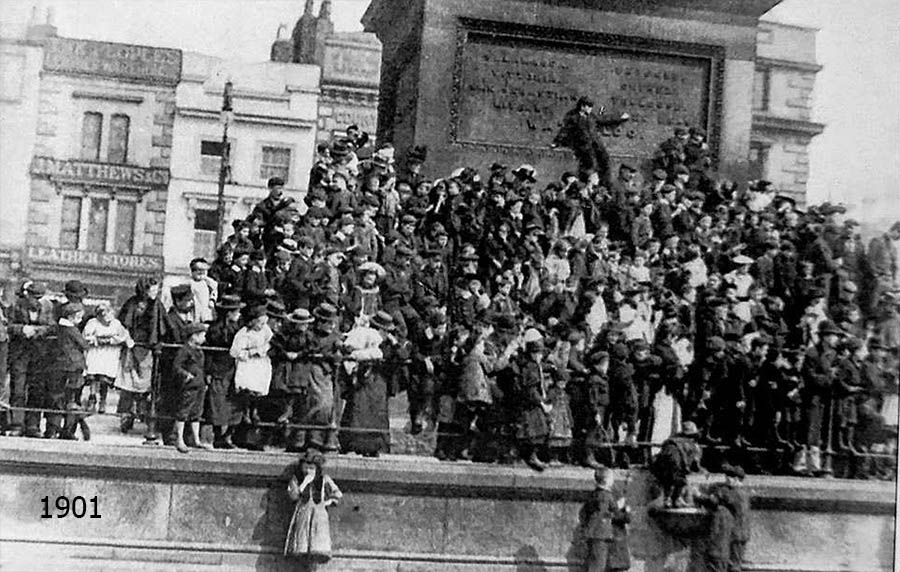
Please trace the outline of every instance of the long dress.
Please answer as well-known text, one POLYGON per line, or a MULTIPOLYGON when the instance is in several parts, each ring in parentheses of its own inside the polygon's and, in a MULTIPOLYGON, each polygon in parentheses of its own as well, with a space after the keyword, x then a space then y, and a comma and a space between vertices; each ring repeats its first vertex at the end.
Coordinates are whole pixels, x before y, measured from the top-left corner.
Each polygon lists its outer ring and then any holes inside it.
POLYGON ((300 480, 295 474, 288 485, 288 495, 297 502, 288 528, 284 550, 285 556, 300 556, 323 562, 331 558, 331 540, 329 519, 326 502, 330 500, 337 501, 342 498, 342 493, 330 477, 323 474, 318 496, 310 489, 312 483, 300 489, 300 480))
POLYGON ((376 455, 390 450, 388 402, 388 377, 384 364, 379 362, 385 355, 381 348, 387 349, 387 343, 382 343, 381 335, 374 329, 363 327, 358 327, 348 333, 345 344, 353 349, 351 356, 359 361, 349 375, 350 380, 344 396, 346 403, 341 421, 342 430, 339 437, 342 452, 353 452, 365 455, 376 455))

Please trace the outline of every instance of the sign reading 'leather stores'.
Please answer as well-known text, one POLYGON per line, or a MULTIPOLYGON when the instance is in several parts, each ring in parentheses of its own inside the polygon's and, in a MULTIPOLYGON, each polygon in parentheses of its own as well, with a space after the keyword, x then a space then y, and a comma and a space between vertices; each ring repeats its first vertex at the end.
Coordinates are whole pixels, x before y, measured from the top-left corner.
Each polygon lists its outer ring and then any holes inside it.
POLYGON ((454 107, 453 141, 460 144, 505 145, 526 148, 548 148, 564 117, 582 94, 591 97, 596 102, 595 114, 601 105, 607 108, 603 116, 613 118, 626 111, 632 119, 620 127, 602 132, 610 154, 622 157, 647 157, 661 141, 669 137, 675 125, 700 126, 711 131, 715 139, 714 84, 719 63, 714 50, 685 50, 683 46, 660 42, 635 44, 627 37, 586 35, 555 35, 553 30, 529 27, 524 31, 506 33, 502 30, 483 30, 462 28, 458 47, 454 107))

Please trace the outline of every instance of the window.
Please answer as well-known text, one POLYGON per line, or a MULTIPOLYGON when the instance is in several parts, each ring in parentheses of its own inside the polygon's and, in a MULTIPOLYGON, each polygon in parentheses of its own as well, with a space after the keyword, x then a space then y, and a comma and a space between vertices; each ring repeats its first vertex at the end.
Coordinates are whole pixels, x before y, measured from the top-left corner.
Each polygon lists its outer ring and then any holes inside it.
POLYGON ((83 117, 82 133, 81 156, 82 159, 96 161, 100 159, 100 151, 103 115, 95 112, 86 112, 83 117))
POLYGON ((127 115, 121 114, 116 114, 111 117, 110 126, 108 150, 108 162, 113 163, 126 163, 127 161, 130 119, 127 115))
POLYGON ((133 252, 134 240, 134 233, 136 214, 136 203, 131 201, 116 200, 116 216, 114 242, 114 248, 117 253, 131 254, 133 252))
POLYGON ((766 178, 766 166, 768 159, 768 155, 769 149, 767 145, 757 142, 751 142, 749 161, 749 178, 758 180, 766 178))
POLYGON ((109 215, 109 207, 110 203, 109 199, 97 198, 91 198, 89 208, 88 214, 87 237, 86 250, 96 252, 106 252, 106 247, 107 231, 109 215))
POLYGON ((218 212, 214 209, 195 209, 194 228, 194 238, 193 257, 203 257, 209 260, 215 259, 217 245, 215 243, 218 224, 218 212))
POLYGON ((62 209, 60 243, 60 247, 66 249, 77 249, 79 244, 80 227, 82 200, 80 197, 67 197, 63 197, 62 209))
POLYGON ((770 73, 770 69, 756 69, 754 74, 753 93, 753 98, 752 107, 754 111, 768 111, 769 107, 770 73))
POLYGON ((221 141, 207 140, 203 140, 201 143, 200 155, 201 153, 201 173, 211 175, 218 175, 220 171, 223 145, 221 141))
POLYGON ((265 145, 262 148, 262 155, 260 165, 260 178, 266 180, 274 176, 281 177, 286 183, 289 179, 291 159, 291 148, 265 145))
POLYGON ((63 196, 60 232, 60 248, 96 252, 113 252, 125 254, 133 254, 135 238, 135 228, 137 224, 137 204, 134 198, 124 199, 109 195, 105 196, 71 196, 63 196))

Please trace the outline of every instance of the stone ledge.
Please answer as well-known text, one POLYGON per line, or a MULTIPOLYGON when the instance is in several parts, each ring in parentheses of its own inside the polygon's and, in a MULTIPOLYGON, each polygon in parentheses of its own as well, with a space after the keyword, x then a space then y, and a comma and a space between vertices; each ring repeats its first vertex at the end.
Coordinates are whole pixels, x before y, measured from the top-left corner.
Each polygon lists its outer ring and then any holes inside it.
MULTIPOLYGON (((285 481, 296 455, 283 453, 197 451, 186 457, 171 448, 109 446, 13 438, 0 438, 0 473, 53 475, 156 482, 268 486, 285 481)), ((567 467, 538 474, 522 466, 503 466, 466 463, 443 463, 432 458, 391 455, 377 459, 345 456, 329 457, 328 468, 333 477, 351 490, 437 497, 581 501, 593 486, 592 471, 583 468, 567 467)), ((895 514, 895 483, 871 481, 765 476, 749 476, 745 482, 752 494, 754 508, 764 510, 792 510, 818 513, 895 514)), ((650 479, 645 470, 637 469, 630 472, 638 480, 650 479)), ((626 471, 617 471, 619 480, 626 480, 626 471)), ((703 483, 706 477, 694 477, 694 482, 703 483)))
MULTIPOLYGON (((67 556, 70 564, 74 561, 100 561, 114 569, 128 559, 134 563, 155 564, 170 563, 182 570, 185 565, 194 564, 214 566, 218 563, 227 564, 224 568, 229 570, 242 569, 244 564, 248 569, 256 569, 261 560, 283 561, 281 550, 276 547, 252 545, 232 545, 143 541, 132 542, 115 539, 79 539, 75 541, 57 541, 50 539, 33 539, 1 536, 0 547, 4 547, 12 554, 53 554, 58 558, 67 556)), ((486 566, 534 569, 545 570, 550 569, 571 570, 578 562, 556 558, 491 557, 450 554, 388 552, 356 550, 335 550, 331 561, 325 567, 326 571, 339 570, 346 571, 349 563, 369 562, 372 567, 376 562, 385 564, 385 569, 402 570, 404 564, 421 564, 444 568, 443 566, 477 566, 479 570, 486 566)), ((844 572, 846 568, 837 564, 832 567, 776 566, 744 562, 743 569, 752 572, 844 572)), ((374 568, 361 568, 370 571, 374 568)), ((883 568, 874 570, 887 571, 883 568)))

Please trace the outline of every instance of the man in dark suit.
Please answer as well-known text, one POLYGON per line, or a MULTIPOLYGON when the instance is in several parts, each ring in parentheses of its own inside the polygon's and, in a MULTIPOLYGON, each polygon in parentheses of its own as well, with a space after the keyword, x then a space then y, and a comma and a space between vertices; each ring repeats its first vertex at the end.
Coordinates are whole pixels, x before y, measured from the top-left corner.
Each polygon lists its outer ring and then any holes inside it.
POLYGON ((567 147, 574 152, 579 163, 579 168, 582 173, 588 175, 596 173, 600 184, 609 187, 611 183, 609 163, 609 156, 598 131, 604 128, 614 128, 626 122, 630 117, 627 113, 623 113, 619 118, 611 119, 601 118, 604 110, 602 105, 597 115, 593 114, 594 102, 586 97, 580 97, 576 103, 575 107, 565 115, 562 126, 550 147, 567 147))

